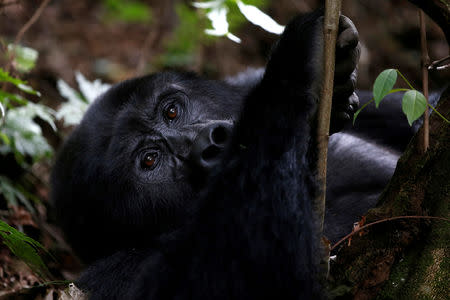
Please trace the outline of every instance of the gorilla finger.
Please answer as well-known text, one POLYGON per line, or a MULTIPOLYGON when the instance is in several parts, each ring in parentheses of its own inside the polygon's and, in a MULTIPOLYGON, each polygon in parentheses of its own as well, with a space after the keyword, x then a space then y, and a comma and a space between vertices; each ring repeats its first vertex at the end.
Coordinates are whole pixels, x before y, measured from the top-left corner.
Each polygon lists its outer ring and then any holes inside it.
POLYGON ((342 84, 335 84, 333 90, 333 94, 335 97, 344 98, 350 97, 354 91, 356 86, 356 80, 348 79, 350 80, 348 80, 342 84))
POLYGON ((345 29, 342 33, 338 34, 336 45, 337 51, 341 51, 345 49, 350 49, 356 47, 359 41, 359 35, 357 30, 353 27, 345 29))
POLYGON ((351 115, 345 112, 341 111, 331 115, 330 126, 330 132, 328 133, 332 134, 341 131, 345 126, 351 119, 351 115))
POLYGON ((339 33, 350 27, 355 27, 354 23, 351 20, 351 19, 344 15, 340 15, 339 20, 339 33))
POLYGON ((351 111, 355 113, 359 106, 359 99, 358 95, 354 92, 353 93, 348 99, 349 102, 348 102, 351 107, 351 111))
POLYGON ((360 55, 360 47, 358 43, 358 46, 350 51, 346 52, 345 54, 341 52, 341 55, 337 54, 336 57, 336 62, 335 71, 336 73, 335 78, 339 78, 338 77, 346 79, 356 68, 359 61, 360 55))

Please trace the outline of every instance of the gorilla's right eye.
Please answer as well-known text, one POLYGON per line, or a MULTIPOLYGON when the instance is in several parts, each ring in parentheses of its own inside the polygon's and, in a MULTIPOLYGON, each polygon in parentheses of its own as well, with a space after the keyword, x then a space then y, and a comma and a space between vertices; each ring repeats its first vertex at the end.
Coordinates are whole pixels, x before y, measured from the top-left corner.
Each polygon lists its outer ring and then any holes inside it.
POLYGON ((175 119, 178 115, 178 109, 176 105, 172 104, 165 109, 165 117, 169 120, 171 121, 175 119))
POLYGON ((144 154, 141 160, 141 166, 144 168, 148 169, 152 169, 156 166, 156 162, 158 155, 156 152, 148 152, 144 154))

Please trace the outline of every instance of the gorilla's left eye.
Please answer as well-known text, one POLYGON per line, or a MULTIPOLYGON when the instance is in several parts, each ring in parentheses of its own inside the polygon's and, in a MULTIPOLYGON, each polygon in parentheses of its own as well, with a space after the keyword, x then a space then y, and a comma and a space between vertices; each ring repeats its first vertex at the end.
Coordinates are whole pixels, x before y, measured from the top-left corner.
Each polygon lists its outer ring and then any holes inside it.
POLYGON ((156 165, 156 163, 158 155, 156 152, 148 152, 147 154, 146 152, 142 158, 141 163, 142 167, 149 169, 153 169, 156 165))
POLYGON ((178 109, 176 105, 175 104, 171 104, 166 108, 164 113, 166 118, 169 120, 174 120, 178 115, 178 109))

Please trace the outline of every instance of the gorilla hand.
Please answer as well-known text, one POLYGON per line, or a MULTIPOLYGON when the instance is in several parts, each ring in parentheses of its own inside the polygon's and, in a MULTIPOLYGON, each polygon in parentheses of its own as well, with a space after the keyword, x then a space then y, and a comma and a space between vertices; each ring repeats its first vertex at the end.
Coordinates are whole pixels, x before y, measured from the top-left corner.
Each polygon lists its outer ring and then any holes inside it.
POLYGON ((332 107, 332 111, 330 127, 330 134, 334 133, 342 129, 346 122, 352 119, 355 112, 359 104, 359 99, 355 92, 356 81, 357 77, 357 64, 359 60, 360 52, 360 46, 358 32, 355 26, 351 20, 345 16, 341 16, 339 22, 339 30, 336 45, 336 62, 334 80, 334 89, 332 107))

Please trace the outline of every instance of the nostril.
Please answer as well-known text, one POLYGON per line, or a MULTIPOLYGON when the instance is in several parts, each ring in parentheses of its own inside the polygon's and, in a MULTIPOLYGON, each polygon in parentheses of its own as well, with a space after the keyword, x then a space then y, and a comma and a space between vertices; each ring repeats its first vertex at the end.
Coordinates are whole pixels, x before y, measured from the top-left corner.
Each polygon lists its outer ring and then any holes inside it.
POLYGON ((219 127, 214 128, 211 135, 212 140, 215 144, 220 145, 225 143, 228 137, 228 133, 226 128, 222 126, 217 126, 219 127))
POLYGON ((203 160, 207 161, 215 158, 219 155, 221 151, 217 146, 211 145, 204 150, 201 155, 203 160))

